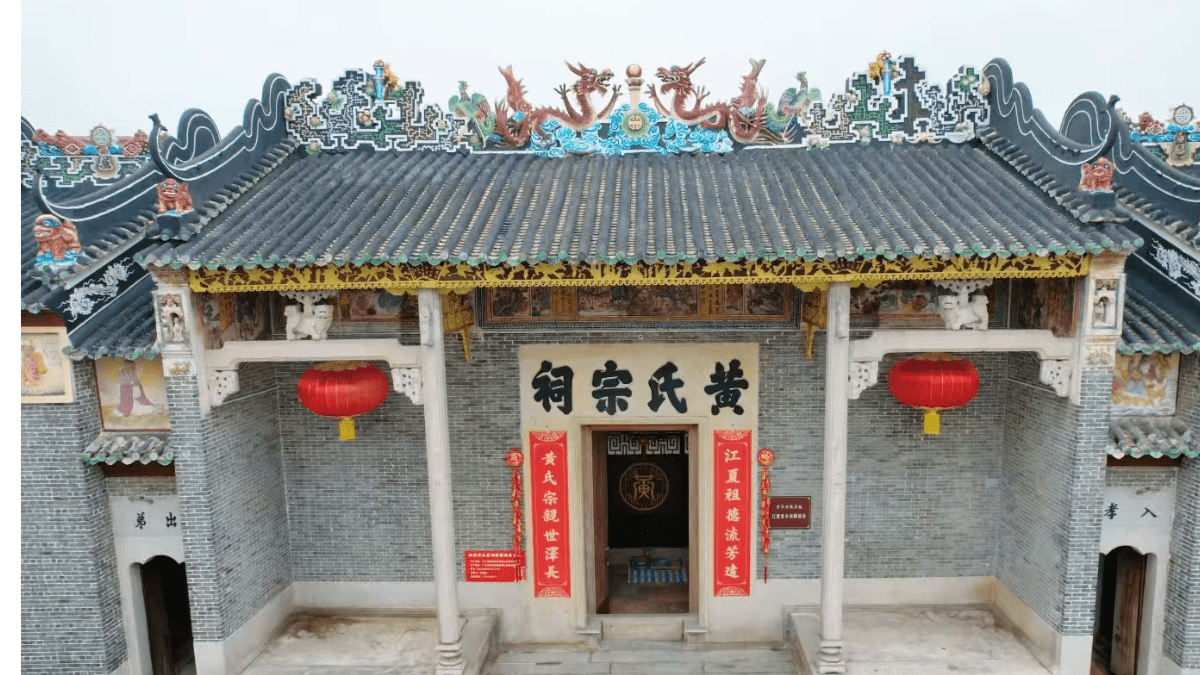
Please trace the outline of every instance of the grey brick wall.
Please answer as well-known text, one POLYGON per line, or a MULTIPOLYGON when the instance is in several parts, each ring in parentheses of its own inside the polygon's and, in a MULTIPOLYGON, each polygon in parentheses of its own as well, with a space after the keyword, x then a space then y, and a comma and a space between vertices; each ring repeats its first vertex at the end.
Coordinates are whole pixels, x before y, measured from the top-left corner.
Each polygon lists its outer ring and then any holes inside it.
MULTIPOLYGON (((507 448, 520 445, 518 347, 523 344, 756 342, 760 344, 760 447, 772 447, 778 458, 771 472, 774 494, 813 496, 815 525, 808 531, 775 531, 770 562, 771 578, 819 578, 819 505, 823 472, 824 364, 821 335, 813 359, 803 359, 804 332, 797 330, 729 331, 591 332, 474 332, 472 363, 465 362, 460 342, 450 338, 446 350, 457 556, 461 568, 462 549, 506 548, 511 544, 510 470, 502 461, 507 448)), ((1005 355, 971 355, 981 373, 982 387, 977 400, 964 409, 946 413, 942 436, 924 439, 919 414, 894 402, 883 381, 851 405, 850 481, 847 574, 853 577, 990 575, 994 567, 1002 443, 1005 355)), ((310 364, 290 364, 277 367, 280 427, 286 476, 292 562, 295 580, 351 580, 428 581, 432 579, 422 410, 394 391, 380 408, 359 418, 359 439, 349 444, 336 441, 337 423, 305 411, 294 395, 297 380, 310 364)))
POLYGON ((1066 636, 1090 634, 1094 622, 1096 571, 1105 471, 1105 445, 1111 400, 1111 373, 1091 370, 1083 375, 1079 407, 1058 396, 1038 381, 1038 361, 1030 354, 1009 355, 1009 379, 1002 482, 1004 512, 1001 516, 997 578, 1052 626, 1066 636))
POLYGON ((173 496, 177 495, 177 489, 174 477, 167 476, 165 477, 108 477, 105 481, 106 491, 109 497, 173 496))
MULTIPOLYGON (((1175 509, 1168 572, 1164 628, 1164 651, 1171 659, 1184 668, 1200 668, 1200 459, 1185 459, 1177 475, 1175 509)), ((1188 422, 1194 434, 1200 435, 1200 355, 1182 355, 1177 404, 1177 414, 1188 422)))
POLYGON ((202 419, 195 391, 195 377, 167 377, 167 388, 172 420, 172 443, 176 450, 176 484, 178 489, 195 640, 218 641, 228 637, 292 581, 282 463, 277 422, 274 369, 270 364, 245 364, 240 370, 241 391, 202 419))
POLYGON ((80 461, 83 448, 99 433, 100 425, 93 362, 85 361, 73 364, 76 400, 69 404, 30 404, 21 406, 21 672, 30 675, 107 674, 117 667, 126 657, 115 564, 115 551, 101 471, 80 461))
MULTIPOLYGON (((432 563, 427 474, 425 459, 423 409, 393 390, 381 407, 357 418, 357 440, 344 442, 338 440, 338 420, 316 416, 301 405, 295 392, 298 379, 313 363, 277 365, 279 425, 285 471, 293 575, 296 581, 432 581, 432 563)), ((453 477, 456 494, 467 488, 468 478, 458 471, 453 477)), ((456 503, 456 521, 463 522, 461 505, 456 503)), ((453 464, 457 471, 463 464, 456 453, 453 464)))

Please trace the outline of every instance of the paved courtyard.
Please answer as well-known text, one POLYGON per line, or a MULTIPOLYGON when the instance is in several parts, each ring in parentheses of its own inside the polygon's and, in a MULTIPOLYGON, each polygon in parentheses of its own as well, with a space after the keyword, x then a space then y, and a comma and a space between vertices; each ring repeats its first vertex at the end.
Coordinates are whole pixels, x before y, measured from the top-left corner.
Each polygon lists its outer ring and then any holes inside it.
MULTIPOLYGON (((914 607, 894 609, 848 608, 845 615, 846 652, 850 675, 1048 675, 1048 671, 1036 660, 1013 631, 987 607, 914 607)), ((435 662, 436 626, 433 617, 416 616, 338 614, 300 615, 243 671, 243 675, 432 675, 435 662)), ((484 675, 660 675, 726 673, 741 675, 790 675, 806 673, 795 661, 787 645, 711 645, 690 647, 680 642, 649 642, 645 643, 613 643, 597 648, 531 645, 506 645, 484 671, 484 675)))

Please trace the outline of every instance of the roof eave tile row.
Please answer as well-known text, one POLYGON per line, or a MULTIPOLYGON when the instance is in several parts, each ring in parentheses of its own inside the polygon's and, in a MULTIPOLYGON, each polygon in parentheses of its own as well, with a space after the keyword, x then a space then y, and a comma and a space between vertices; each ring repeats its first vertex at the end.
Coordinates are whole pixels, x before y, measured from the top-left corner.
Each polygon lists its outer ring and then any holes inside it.
POLYGON ((750 261, 977 256, 1003 257, 1133 250, 1141 241, 1120 225, 1081 226, 982 147, 876 146, 809 150, 782 148, 748 150, 724 156, 657 156, 539 158, 527 155, 462 155, 430 152, 324 154, 291 162, 227 208, 201 235, 184 244, 153 246, 138 257, 141 264, 195 269, 250 269, 317 265, 424 264, 514 265, 547 262, 627 264, 693 262, 704 260, 750 261))
POLYGON ((1107 454, 1116 458, 1163 457, 1174 459, 1182 456, 1192 458, 1200 457, 1200 448, 1187 425, 1180 420, 1169 417, 1116 417, 1110 423, 1110 445, 1106 448, 1107 454))
POLYGON ((165 466, 173 463, 174 453, 168 448, 169 434, 150 434, 132 433, 128 435, 107 433, 100 434, 82 453, 82 460, 89 465, 104 464, 113 465, 119 462, 125 465, 137 463, 145 465, 153 462, 165 466))

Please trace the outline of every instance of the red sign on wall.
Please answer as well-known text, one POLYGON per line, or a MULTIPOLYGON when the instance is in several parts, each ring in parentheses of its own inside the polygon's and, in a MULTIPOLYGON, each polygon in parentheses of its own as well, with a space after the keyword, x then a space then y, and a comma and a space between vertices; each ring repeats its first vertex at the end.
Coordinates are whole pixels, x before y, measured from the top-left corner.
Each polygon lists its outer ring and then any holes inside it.
POLYGON ((714 595, 719 596, 748 596, 750 592, 750 551, 752 544, 752 465, 751 432, 747 430, 715 430, 714 435, 714 509, 714 595))
POLYGON ((533 523, 531 548, 534 556, 534 597, 570 597, 570 572, 567 452, 566 431, 530 431, 530 448, 529 457, 530 475, 529 492, 531 518, 533 523))
POLYGON ((507 550, 465 550, 464 555, 464 563, 466 582, 515 582, 521 580, 525 563, 523 551, 507 550))
POLYGON ((770 501, 769 526, 773 529, 810 529, 811 498, 807 496, 772 496, 770 501))

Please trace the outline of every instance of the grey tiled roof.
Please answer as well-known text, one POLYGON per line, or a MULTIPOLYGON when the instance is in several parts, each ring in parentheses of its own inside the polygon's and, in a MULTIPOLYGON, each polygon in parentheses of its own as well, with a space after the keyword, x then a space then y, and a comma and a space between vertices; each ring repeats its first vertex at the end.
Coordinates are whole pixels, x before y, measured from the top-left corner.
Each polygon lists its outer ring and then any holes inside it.
POLYGON ((1139 241, 1120 225, 1083 225, 978 143, 897 146, 875 143, 810 150, 795 148, 750 149, 724 155, 671 155, 631 153, 620 157, 579 156, 551 159, 524 154, 355 152, 296 158, 273 172, 214 219, 203 233, 185 244, 155 246, 138 259, 152 265, 224 268, 380 263, 465 263, 605 262, 870 258, 881 256, 1019 255, 1132 249, 1139 241))
POLYGON ((74 359, 108 357, 131 359, 143 358, 152 359, 158 355, 153 308, 152 292, 154 288, 153 278, 148 274, 134 284, 118 298, 106 306, 95 316, 75 329, 71 335, 72 346, 66 352, 74 359))
POLYGON ((1116 417, 1110 423, 1110 444, 1107 448, 1107 453, 1115 458, 1148 456, 1157 458, 1165 456, 1173 459, 1182 455, 1191 458, 1200 457, 1200 446, 1185 423, 1174 418, 1144 417, 1116 417))
POLYGON ((82 460, 92 466, 101 462, 110 465, 120 462, 127 465, 135 463, 146 464, 153 462, 166 466, 173 462, 174 454, 168 446, 170 434, 160 433, 144 433, 130 432, 122 433, 104 432, 86 447, 82 455, 82 460))
POLYGON ((1160 294, 1155 287, 1155 280, 1138 266, 1131 264, 1128 270, 1121 343, 1117 344, 1119 351, 1126 354, 1139 353, 1151 354, 1156 352, 1169 353, 1177 351, 1186 354, 1200 349, 1200 331, 1188 326, 1182 319, 1188 319, 1192 324, 1200 322, 1200 317, 1179 315, 1193 310, 1189 307, 1182 308, 1160 294))

